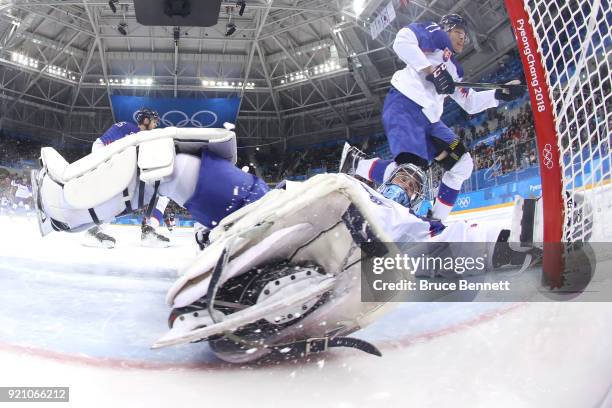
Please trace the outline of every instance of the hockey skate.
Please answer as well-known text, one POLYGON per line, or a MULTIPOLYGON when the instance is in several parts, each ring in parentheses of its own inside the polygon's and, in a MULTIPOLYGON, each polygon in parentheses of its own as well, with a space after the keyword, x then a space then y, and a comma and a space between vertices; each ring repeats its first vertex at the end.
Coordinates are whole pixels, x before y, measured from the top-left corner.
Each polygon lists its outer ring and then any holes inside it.
POLYGON ((99 226, 94 226, 86 231, 84 239, 82 244, 85 246, 111 249, 115 247, 116 242, 115 238, 114 238, 109 235, 104 233, 99 226))
POLYGON ((351 146, 349 143, 345 142, 342 153, 338 172, 341 173, 352 175, 353 177, 356 173, 358 161, 366 157, 364 152, 355 147, 351 146))
POLYGON ((170 240, 163 235, 156 232, 154 228, 146 224, 142 224, 141 231, 141 245, 146 247, 159 248, 164 248, 170 246, 170 240))

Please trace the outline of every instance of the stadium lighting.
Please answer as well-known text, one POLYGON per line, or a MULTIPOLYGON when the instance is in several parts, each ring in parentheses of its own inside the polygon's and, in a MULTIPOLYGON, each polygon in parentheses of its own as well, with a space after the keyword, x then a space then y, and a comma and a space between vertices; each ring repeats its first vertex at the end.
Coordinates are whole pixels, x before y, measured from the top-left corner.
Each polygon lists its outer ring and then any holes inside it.
POLYGON ((31 58, 23 54, 17 52, 13 52, 11 55, 11 61, 30 68, 38 69, 39 63, 39 61, 33 58, 31 58))
POLYGON ((287 83, 291 83, 295 82, 304 81, 311 77, 324 75, 334 73, 343 69, 340 64, 338 60, 331 60, 325 63, 315 66, 308 69, 287 74, 279 81, 280 85, 284 85, 287 83))
POLYGON ((353 0, 353 10, 357 18, 364 10, 365 8, 365 0, 353 0))
MULTIPOLYGON (((113 79, 109 79, 109 84, 111 85, 115 84, 125 86, 151 86, 154 82, 152 77, 148 77, 146 78, 133 78, 113 79)), ((104 85, 105 83, 103 78, 99 79, 101 85, 104 85)))
MULTIPOLYGON (((244 86, 243 85, 243 82, 215 81, 213 80, 202 79, 201 83, 203 87, 212 88, 230 89, 244 86)), ((255 82, 249 82, 245 84, 245 88, 251 89, 255 88, 255 82)))
POLYGON ((46 73, 53 76, 60 77, 65 79, 76 80, 78 79, 77 73, 58 66, 52 65, 48 65, 45 69, 46 73))

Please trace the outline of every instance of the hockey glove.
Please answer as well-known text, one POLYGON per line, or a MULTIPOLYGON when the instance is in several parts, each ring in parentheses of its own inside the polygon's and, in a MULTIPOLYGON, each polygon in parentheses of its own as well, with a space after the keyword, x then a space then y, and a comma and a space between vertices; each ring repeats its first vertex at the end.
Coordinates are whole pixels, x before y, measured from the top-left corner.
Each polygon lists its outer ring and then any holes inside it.
POLYGON ((524 86, 520 85, 520 81, 512 81, 507 83, 503 89, 497 89, 494 96, 497 100, 504 101, 509 102, 507 101, 512 101, 520 97, 524 94, 524 86))
POLYGON ((451 75, 447 70, 445 64, 440 64, 432 73, 426 76, 426 80, 427 80, 433 83, 438 94, 445 95, 449 94, 453 94, 455 90, 455 84, 453 79, 451 75))

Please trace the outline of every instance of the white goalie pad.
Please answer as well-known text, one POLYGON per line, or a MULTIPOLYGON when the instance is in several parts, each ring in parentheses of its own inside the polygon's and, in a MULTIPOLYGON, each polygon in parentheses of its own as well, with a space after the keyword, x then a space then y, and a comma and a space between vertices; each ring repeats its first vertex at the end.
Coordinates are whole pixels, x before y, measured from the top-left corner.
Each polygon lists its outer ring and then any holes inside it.
POLYGON ((534 246, 542 248, 543 238, 543 201, 541 198, 535 199, 528 199, 518 196, 515 199, 512 218, 511 231, 509 239, 510 246, 513 250, 521 252, 531 250, 534 246))
MULTIPOLYGON (((360 234, 364 241, 374 239, 384 242, 391 242, 391 238, 375 223, 367 195, 360 183, 345 175, 317 175, 306 182, 295 185, 289 190, 272 190, 261 199, 224 218, 212 232, 212 242, 198 257, 194 263, 182 271, 181 276, 168 292, 166 300, 171 307, 178 308, 192 304, 206 295, 214 268, 224 249, 228 251, 229 259, 219 279, 218 288, 230 279, 255 268, 282 260, 297 264, 312 262, 322 267, 329 277, 333 277, 333 287, 330 296, 334 301, 323 304, 298 325, 289 327, 279 332, 273 339, 269 339, 272 343, 286 339, 328 335, 330 333, 346 335, 368 324, 389 308, 391 303, 361 303, 361 250, 354 234, 360 234), (353 224, 353 214, 362 221, 353 224), (328 326, 319 325, 321 321, 329 322, 328 326)), ((186 339, 195 340, 199 333, 175 333, 171 331, 159 344, 166 345, 179 344, 186 339)))
POLYGON ((148 131, 144 131, 127 136, 115 142, 97 150, 73 163, 69 164, 51 147, 46 147, 41 150, 41 159, 51 178, 58 183, 64 184, 73 178, 79 177, 94 169, 115 155, 132 146, 138 146, 144 143, 160 139, 172 139, 176 145, 179 153, 185 153, 196 154, 204 148, 209 150, 225 159, 235 162, 237 156, 236 149, 235 133, 225 129, 195 128, 181 128, 169 127, 148 131), (183 146, 180 150, 177 146, 183 146))
POLYGON ((141 180, 147 183, 163 180, 173 172, 176 151, 198 155, 203 149, 207 149, 228 160, 235 162, 237 157, 236 148, 235 133, 225 129, 193 128, 181 128, 169 127, 129 135, 111 144, 97 150, 70 165, 54 148, 47 147, 41 148, 41 162, 47 170, 46 175, 64 188, 65 201, 75 209, 88 209, 106 201, 123 191, 135 176, 137 167, 141 168, 141 180))
POLYGON ((144 142, 139 145, 138 162, 138 166, 141 171, 140 176, 140 180, 150 184, 156 181, 163 181, 172 174, 174 168, 175 156, 174 140, 170 138, 163 138, 144 142))
POLYGON ((114 155, 104 162, 95 168, 79 177, 72 178, 64 184, 64 198, 67 204, 76 209, 87 209, 92 208, 104 202, 121 193, 130 183, 136 177, 136 147, 131 146, 114 155))

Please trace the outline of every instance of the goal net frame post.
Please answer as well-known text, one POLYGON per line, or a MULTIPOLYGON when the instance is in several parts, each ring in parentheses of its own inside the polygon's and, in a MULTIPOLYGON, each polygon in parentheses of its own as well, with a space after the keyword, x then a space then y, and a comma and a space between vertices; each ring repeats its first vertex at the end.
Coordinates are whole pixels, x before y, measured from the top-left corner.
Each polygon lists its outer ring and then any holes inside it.
POLYGON ((552 103, 550 89, 543 62, 540 45, 535 35, 524 0, 505 0, 506 7, 520 52, 520 56, 527 81, 534 121, 541 179, 543 204, 544 208, 544 224, 543 239, 544 243, 543 272, 544 283, 553 288, 559 288, 563 285, 562 274, 564 268, 563 231, 565 203, 563 198, 561 156, 552 103))

